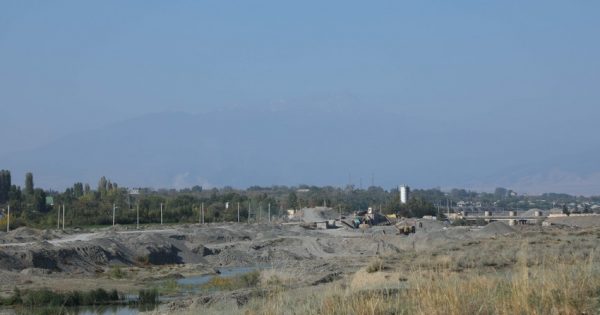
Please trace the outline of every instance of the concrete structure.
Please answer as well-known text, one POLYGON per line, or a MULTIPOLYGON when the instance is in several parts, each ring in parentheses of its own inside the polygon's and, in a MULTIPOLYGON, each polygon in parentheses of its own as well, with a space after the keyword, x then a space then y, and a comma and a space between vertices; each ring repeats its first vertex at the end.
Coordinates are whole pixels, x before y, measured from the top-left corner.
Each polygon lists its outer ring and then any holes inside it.
POLYGON ((288 219, 293 219, 295 216, 296 210, 292 209, 288 209, 287 211, 288 219))
POLYGON ((403 185, 402 184, 399 188, 400 194, 400 203, 403 204, 407 204, 409 199, 410 190, 409 186, 403 185))

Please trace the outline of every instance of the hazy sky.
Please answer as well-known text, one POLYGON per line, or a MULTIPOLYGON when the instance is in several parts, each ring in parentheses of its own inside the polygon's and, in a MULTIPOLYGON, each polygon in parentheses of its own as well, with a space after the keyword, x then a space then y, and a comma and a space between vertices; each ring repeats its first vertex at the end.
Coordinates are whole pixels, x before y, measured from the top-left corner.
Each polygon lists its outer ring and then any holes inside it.
MULTIPOLYGON (((506 136, 500 139, 503 146, 513 141, 524 148, 553 144, 566 150, 597 146, 600 90, 600 1, 590 1, 204 1, 19 1, 0 1, 0 156, 19 150, 33 148, 67 135, 150 113, 166 111, 181 111, 196 114, 222 108, 257 107, 372 107, 374 111, 384 109, 447 126, 449 132, 459 128, 478 141, 483 129, 506 136)), ((470 146, 468 141, 457 140, 457 149, 470 146)))

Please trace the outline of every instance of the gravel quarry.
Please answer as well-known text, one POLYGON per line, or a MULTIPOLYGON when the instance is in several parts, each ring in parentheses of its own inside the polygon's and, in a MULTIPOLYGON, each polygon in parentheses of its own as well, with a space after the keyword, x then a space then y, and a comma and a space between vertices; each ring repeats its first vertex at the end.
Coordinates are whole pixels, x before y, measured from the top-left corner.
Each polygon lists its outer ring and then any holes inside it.
MULTIPOLYGON (((382 275, 370 277, 363 268, 376 258, 400 261, 409 256, 416 260, 406 264, 403 268, 418 264, 422 253, 467 253, 475 246, 501 241, 508 243, 518 242, 522 237, 541 234, 541 226, 509 226, 501 222, 494 222, 482 227, 453 226, 434 220, 418 220, 421 224, 414 234, 401 235, 395 226, 376 226, 366 229, 352 229, 345 226, 328 229, 308 229, 302 224, 313 221, 335 220, 335 210, 317 208, 300 211, 298 220, 285 223, 259 224, 238 223, 143 226, 139 229, 123 226, 76 231, 39 230, 23 227, 7 233, 0 233, 0 294, 7 296, 16 287, 23 289, 50 287, 56 290, 86 289, 99 287, 130 292, 169 280, 218 274, 223 270, 234 270, 238 268, 256 268, 262 270, 261 276, 266 283, 271 276, 280 279, 293 279, 293 289, 304 288, 351 280, 351 287, 361 289, 356 279, 360 273, 369 287, 377 286, 382 275), (124 276, 114 276, 115 267, 123 270, 124 276)), ((243 306, 257 291, 210 292, 189 294, 189 289, 186 294, 170 292, 172 296, 159 307, 160 312, 175 313, 217 301, 234 301, 236 305, 243 306)), ((544 231, 562 231, 566 226, 546 227, 544 231)), ((509 264, 511 260, 502 258, 499 265, 509 264)), ((435 260, 447 255, 435 254, 435 260)), ((492 267, 497 262, 484 262, 492 267)), ((477 250, 473 250, 473 255, 478 255, 477 250)), ((570 225, 569 229, 580 229, 570 225)))

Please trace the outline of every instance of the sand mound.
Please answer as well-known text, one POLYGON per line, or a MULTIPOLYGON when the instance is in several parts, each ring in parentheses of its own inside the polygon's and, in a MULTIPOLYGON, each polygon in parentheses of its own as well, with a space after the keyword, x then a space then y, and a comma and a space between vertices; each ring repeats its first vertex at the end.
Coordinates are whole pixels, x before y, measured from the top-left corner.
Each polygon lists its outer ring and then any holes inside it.
POLYGON ((478 232, 479 234, 487 236, 504 235, 515 233, 516 233, 516 230, 504 223, 499 221, 495 221, 497 222, 491 222, 478 232))
POLYGON ((443 247, 453 242, 459 241, 460 242, 472 239, 471 235, 468 233, 468 229, 464 227, 453 227, 448 229, 434 230, 435 231, 414 234, 414 236, 409 236, 408 240, 414 240, 414 248, 418 250, 422 250, 434 248, 439 247, 443 247))
POLYGON ((12 230, 8 233, 4 233, 0 239, 0 243, 25 242, 32 242, 57 238, 58 232, 50 230, 40 230, 27 227, 19 227, 19 228, 12 230))

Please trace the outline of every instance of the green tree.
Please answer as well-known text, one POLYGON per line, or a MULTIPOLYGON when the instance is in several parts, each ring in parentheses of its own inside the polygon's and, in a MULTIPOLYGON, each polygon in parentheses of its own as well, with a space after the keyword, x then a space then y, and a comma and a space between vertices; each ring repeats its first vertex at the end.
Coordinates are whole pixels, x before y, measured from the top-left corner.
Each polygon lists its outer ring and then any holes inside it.
POLYGON ((289 193, 287 200, 287 204, 288 208, 292 209, 296 209, 296 208, 298 204, 298 199, 296 193, 292 191, 292 192, 289 193))
POLYGON ((192 187, 191 190, 193 192, 199 193, 202 192, 203 188, 201 186, 197 185, 196 185, 192 187))
POLYGON ((38 211, 39 212, 46 212, 47 209, 46 204, 46 193, 41 189, 35 189, 32 195, 33 206, 34 210, 38 211))
POLYGON ((99 181, 98 184, 98 192, 102 195, 104 195, 106 193, 108 186, 108 182, 106 178, 107 177, 102 176, 99 181))
POLYGON ((27 172, 29 173, 26 173, 25 184, 25 194, 28 195, 33 195, 34 191, 34 186, 33 175, 31 172, 27 172))
POLYGON ((495 197, 499 199, 503 199, 507 197, 508 195, 508 190, 505 188, 500 187, 496 188, 494 193, 495 197))
POLYGON ((564 205, 563 205, 562 209, 562 213, 568 215, 570 215, 570 212, 566 204, 564 205))
POLYGON ((9 194, 11 187, 11 176, 10 171, 6 170, 1 170, 0 173, 0 203, 4 203, 4 202, 8 201, 9 194))
POLYGON ((73 189, 73 196, 77 198, 79 198, 83 196, 84 192, 83 184, 79 182, 78 182, 74 184, 73 189))

